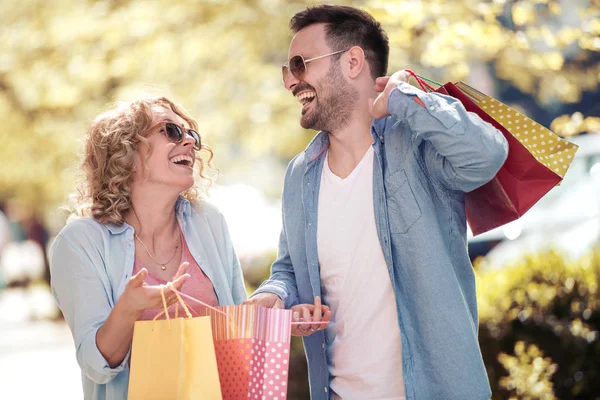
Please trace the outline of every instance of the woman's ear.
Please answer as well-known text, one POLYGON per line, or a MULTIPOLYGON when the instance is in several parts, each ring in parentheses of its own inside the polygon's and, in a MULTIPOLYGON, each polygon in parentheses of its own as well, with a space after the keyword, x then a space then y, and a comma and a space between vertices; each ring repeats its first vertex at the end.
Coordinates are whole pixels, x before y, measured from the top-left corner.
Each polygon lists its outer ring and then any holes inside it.
POLYGON ((347 60, 346 65, 348 69, 347 74, 350 79, 356 79, 360 74, 366 66, 366 62, 364 50, 358 46, 354 46, 347 51, 347 60))

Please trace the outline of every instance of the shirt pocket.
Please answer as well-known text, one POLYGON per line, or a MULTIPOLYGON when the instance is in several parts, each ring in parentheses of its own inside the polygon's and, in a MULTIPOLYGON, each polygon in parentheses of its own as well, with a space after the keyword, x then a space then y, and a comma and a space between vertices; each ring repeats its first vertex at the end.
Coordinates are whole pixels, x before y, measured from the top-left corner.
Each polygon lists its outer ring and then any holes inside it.
POLYGON ((398 170, 385 179, 386 189, 386 193, 390 230, 392 234, 403 234, 407 232, 421 216, 421 211, 413 192, 404 170, 398 170))

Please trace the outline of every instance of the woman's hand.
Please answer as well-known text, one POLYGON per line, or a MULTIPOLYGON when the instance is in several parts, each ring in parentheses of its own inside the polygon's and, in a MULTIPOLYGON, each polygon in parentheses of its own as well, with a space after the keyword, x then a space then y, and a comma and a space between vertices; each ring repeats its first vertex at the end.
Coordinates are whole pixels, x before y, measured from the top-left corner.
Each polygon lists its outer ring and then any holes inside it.
POLYGON ((163 303, 161 293, 161 287, 164 292, 165 299, 168 307, 176 303, 177 299, 176 294, 168 288, 171 287, 179 291, 185 281, 191 277, 185 271, 190 264, 184 261, 180 266, 173 280, 164 285, 149 285, 145 282, 148 272, 144 267, 128 281, 124 292, 121 297, 123 309, 129 312, 137 318, 147 309, 154 309, 163 308, 163 303))
POLYGON ((178 291, 183 284, 191 275, 184 273, 189 264, 185 261, 180 266, 172 281, 164 285, 149 285, 145 282, 148 272, 145 268, 141 270, 127 282, 125 290, 118 300, 105 322, 98 330, 96 337, 96 343, 100 352, 107 361, 111 369, 121 364, 130 348, 133 336, 133 328, 135 323, 146 309, 154 309, 163 307, 161 292, 162 286, 168 307, 177 301, 176 294, 169 289, 169 285, 178 291))
POLYGON ((325 329, 328 325, 328 323, 331 319, 331 312, 327 306, 321 304, 321 300, 319 296, 316 296, 314 304, 301 304, 291 307, 293 314, 293 322, 314 322, 310 324, 292 325, 292 335, 297 336, 309 336, 313 333, 325 329))

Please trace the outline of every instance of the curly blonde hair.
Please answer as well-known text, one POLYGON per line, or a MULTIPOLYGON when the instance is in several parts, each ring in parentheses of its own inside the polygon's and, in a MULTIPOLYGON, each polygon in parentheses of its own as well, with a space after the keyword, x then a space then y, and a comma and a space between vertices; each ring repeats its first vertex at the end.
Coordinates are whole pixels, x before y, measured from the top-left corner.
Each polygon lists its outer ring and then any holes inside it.
MULTIPOLYGON (((81 163, 83 177, 77 188, 76 205, 70 207, 73 214, 80 216, 89 216, 102 223, 111 223, 119 225, 125 221, 124 216, 131 207, 131 188, 134 172, 136 150, 139 144, 147 146, 152 151, 150 143, 146 138, 153 119, 153 106, 161 106, 171 110, 185 121, 191 129, 198 131, 198 124, 183 107, 174 103, 165 97, 148 97, 115 107, 100 115, 93 120, 87 132, 85 150, 81 163)), ((195 204, 202 202, 208 189, 214 179, 204 174, 206 166, 217 171, 212 164, 213 152, 208 146, 202 144, 195 157, 199 168, 199 176, 201 184, 196 183, 180 195, 195 204), (200 155, 202 151, 209 155, 205 162, 200 155)), ((144 161, 144 169, 148 168, 144 161)))

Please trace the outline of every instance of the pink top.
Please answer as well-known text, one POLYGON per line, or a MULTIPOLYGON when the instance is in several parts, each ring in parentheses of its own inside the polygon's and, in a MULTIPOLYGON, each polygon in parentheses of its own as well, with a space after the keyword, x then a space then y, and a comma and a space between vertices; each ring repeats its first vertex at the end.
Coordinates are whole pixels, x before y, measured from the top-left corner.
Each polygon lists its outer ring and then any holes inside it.
MULTIPOLYGON (((214 286, 210 280, 201 269, 189 251, 189 250, 182 232, 181 234, 182 252, 181 262, 189 262, 186 272, 192 276, 182 285, 179 291, 211 306, 219 306, 218 299, 214 290, 214 286)), ((199 310, 206 308, 195 302, 187 300, 182 296, 192 316, 199 316, 199 310)), ((139 320, 152 320, 156 315, 162 311, 162 309, 151 309, 145 310, 139 320)), ((166 284, 167 282, 160 278, 148 273, 146 283, 150 285, 155 285, 166 284)), ((136 257, 133 270, 133 275, 140 271, 144 266, 136 257)), ((169 315, 174 318, 175 316, 175 304, 169 308, 169 315)), ((180 305, 178 315, 181 317, 185 316, 185 312, 180 305)), ((158 319, 163 319, 166 317, 162 316, 158 319)))

